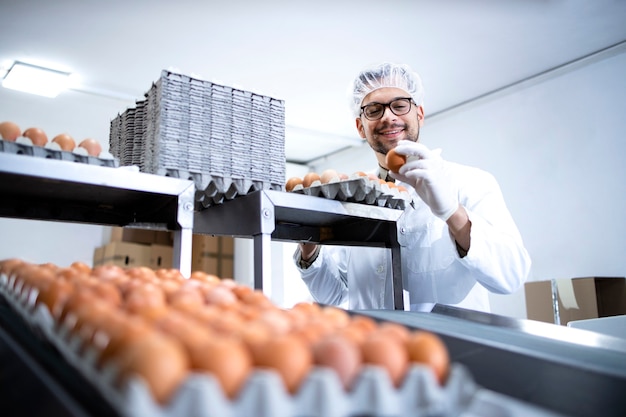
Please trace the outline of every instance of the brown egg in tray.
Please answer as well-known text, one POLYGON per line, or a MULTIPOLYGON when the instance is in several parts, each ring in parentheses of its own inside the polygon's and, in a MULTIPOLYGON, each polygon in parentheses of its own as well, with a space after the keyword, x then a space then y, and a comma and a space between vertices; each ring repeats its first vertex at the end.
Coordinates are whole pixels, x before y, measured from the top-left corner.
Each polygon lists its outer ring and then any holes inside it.
POLYGON ((71 366, 78 370, 122 416, 205 416, 314 417, 372 415, 452 416, 468 406, 479 388, 464 366, 450 362, 446 346, 436 334, 390 322, 381 322, 334 307, 302 302, 290 308, 279 308, 261 292, 202 272, 194 272, 188 280, 172 269, 124 268, 109 265, 92 268, 77 261, 67 268, 50 264, 36 265, 17 259, 0 261, 0 294, 37 335, 54 345, 71 366))
POLYGON ((285 187, 286 191, 341 201, 358 203, 403 210, 412 202, 412 198, 407 189, 394 183, 380 179, 374 175, 361 172, 356 172, 350 175, 344 174, 332 169, 327 169, 320 174, 313 172, 306 174, 303 178, 293 177, 288 180, 285 187))
POLYGON ((22 132, 19 126, 12 122, 0 122, 0 152, 11 154, 27 155, 28 156, 82 163, 99 166, 118 167, 120 163, 107 152, 103 151, 101 146, 97 140, 90 138, 86 138, 77 144, 73 137, 66 133, 59 134, 48 140, 47 134, 42 129, 35 127, 28 128, 22 132))

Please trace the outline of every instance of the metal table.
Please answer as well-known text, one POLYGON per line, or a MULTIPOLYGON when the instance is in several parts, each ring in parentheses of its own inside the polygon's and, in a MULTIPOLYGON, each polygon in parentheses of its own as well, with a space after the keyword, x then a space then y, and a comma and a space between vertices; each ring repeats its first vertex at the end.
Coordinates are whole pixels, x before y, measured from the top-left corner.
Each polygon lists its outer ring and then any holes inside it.
POLYGON ((401 210, 349 202, 344 202, 299 194, 268 190, 262 190, 195 212, 194 233, 218 235, 229 235, 241 237, 252 237, 254 241, 254 284, 256 289, 268 289, 271 284, 271 267, 270 244, 272 240, 307 242, 335 245, 387 247, 391 250, 393 269, 394 308, 400 310, 404 309, 400 255, 397 222, 405 212, 401 210))
POLYGON ((137 172, 126 168, 117 168, 16 154, 0 153, 0 217, 73 222, 132 227, 148 229, 172 230, 174 237, 174 265, 187 277, 191 271, 191 252, 195 187, 192 181, 137 172))
POLYGON ((355 312, 381 320, 395 322, 413 328, 431 331, 442 337, 450 353, 451 360, 466 366, 480 386, 560 414, 575 417, 600 416, 623 417, 626 413, 626 340, 588 331, 530 320, 518 319, 437 304, 431 313, 372 310, 355 312))

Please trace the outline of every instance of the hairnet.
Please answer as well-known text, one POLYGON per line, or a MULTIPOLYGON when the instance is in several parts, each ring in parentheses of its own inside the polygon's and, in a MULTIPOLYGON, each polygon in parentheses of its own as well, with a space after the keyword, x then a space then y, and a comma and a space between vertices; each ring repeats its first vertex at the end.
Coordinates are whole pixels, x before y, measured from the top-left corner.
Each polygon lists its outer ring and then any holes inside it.
POLYGON ((361 106, 364 98, 373 91, 381 88, 390 87, 399 88, 406 91, 413 99, 417 105, 423 105, 423 86, 420 76, 407 65, 403 64, 383 63, 374 67, 366 69, 360 72, 353 82, 351 90, 351 106, 355 117, 359 117, 361 106))

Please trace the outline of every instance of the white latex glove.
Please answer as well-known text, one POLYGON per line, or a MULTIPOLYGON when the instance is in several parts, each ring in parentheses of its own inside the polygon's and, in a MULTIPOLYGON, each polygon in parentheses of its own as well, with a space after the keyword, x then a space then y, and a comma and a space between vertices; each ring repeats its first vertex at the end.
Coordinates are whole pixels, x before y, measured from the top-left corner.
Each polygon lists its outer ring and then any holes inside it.
POLYGON ((456 187, 444 169, 444 162, 440 155, 442 149, 429 150, 424 144, 404 140, 399 142, 395 149, 397 153, 407 156, 407 161, 399 170, 398 174, 390 173, 391 177, 413 186, 420 197, 429 207, 434 215, 445 221, 456 211, 459 205, 456 187))

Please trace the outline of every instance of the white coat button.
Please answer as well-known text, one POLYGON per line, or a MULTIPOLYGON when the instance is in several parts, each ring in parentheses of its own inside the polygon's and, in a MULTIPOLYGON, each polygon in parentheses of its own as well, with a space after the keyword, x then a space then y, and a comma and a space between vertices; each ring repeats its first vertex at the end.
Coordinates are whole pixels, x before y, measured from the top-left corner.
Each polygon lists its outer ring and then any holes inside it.
POLYGON ((376 271, 378 274, 382 274, 384 270, 384 269, 383 265, 379 265, 376 270, 376 271))

